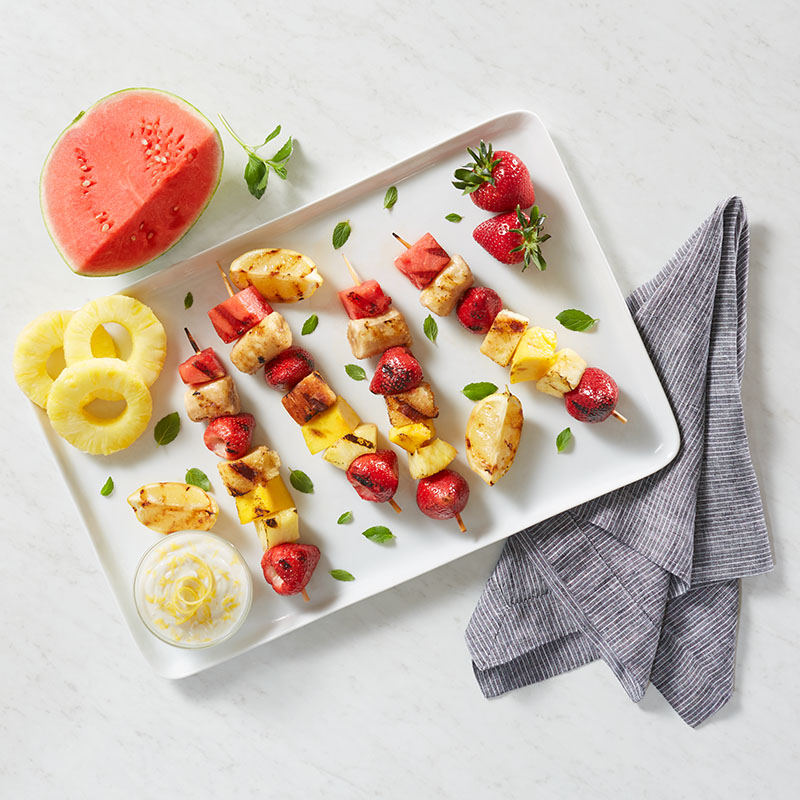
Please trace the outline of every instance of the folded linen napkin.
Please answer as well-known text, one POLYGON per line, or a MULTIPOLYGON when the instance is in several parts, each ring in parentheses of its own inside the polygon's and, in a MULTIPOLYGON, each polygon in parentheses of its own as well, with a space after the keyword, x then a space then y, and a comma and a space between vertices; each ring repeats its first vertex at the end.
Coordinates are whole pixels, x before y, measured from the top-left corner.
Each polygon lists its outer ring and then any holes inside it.
POLYGON ((727 702, 732 693, 740 583, 738 578, 771 570, 772 559, 758 486, 749 454, 740 394, 745 352, 749 239, 746 215, 739 197, 724 200, 657 275, 626 300, 674 411, 681 434, 681 448, 672 463, 655 474, 533 526, 510 538, 470 620, 466 636, 477 681, 488 698, 603 658, 635 702, 641 699, 651 681, 689 725, 697 726, 727 702))

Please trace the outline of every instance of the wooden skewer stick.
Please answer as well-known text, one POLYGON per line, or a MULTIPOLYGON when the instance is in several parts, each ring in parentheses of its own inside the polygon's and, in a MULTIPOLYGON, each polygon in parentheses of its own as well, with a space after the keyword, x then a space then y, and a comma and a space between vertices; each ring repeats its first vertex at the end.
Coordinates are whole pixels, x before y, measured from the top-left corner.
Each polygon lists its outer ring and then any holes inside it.
POLYGON ((301 593, 302 596, 305 602, 309 602, 310 598, 305 588, 304 588, 301 593))
POLYGON ((464 523, 460 514, 460 513, 455 515, 455 518, 459 526, 461 532, 464 533, 468 530, 467 529, 464 523))
POLYGON ((357 285, 361 283, 361 281, 346 255, 342 252, 342 256, 353 281, 357 285))
POLYGON ((392 231, 392 236, 394 237, 408 249, 409 249, 413 246, 397 234, 393 232, 392 231))
POLYGON ((184 330, 193 349, 195 353, 200 352, 200 349, 192 335, 188 329, 188 328, 184 327, 184 330))
POLYGON ((615 410, 612 412, 612 416, 613 416, 617 419, 624 424, 628 422, 627 418, 615 410))
POLYGON ((391 499, 387 502, 389 502, 390 506, 394 509, 396 513, 401 513, 402 511, 401 507, 398 505, 394 499, 391 499))
POLYGON ((235 293, 227 275, 226 274, 218 261, 216 263, 227 289, 229 296, 233 296, 235 293))

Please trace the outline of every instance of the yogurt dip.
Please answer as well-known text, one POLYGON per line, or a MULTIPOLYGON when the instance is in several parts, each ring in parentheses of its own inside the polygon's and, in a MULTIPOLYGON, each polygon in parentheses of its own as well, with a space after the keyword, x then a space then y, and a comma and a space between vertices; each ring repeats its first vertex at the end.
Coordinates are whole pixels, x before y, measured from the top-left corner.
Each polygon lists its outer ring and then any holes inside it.
POLYGON ((235 547, 224 539, 206 532, 187 531, 168 535, 147 551, 140 562, 134 581, 134 597, 138 613, 149 630, 162 640, 177 646, 189 648, 206 647, 218 643, 232 635, 242 624, 250 608, 252 597, 252 581, 249 571, 235 547))

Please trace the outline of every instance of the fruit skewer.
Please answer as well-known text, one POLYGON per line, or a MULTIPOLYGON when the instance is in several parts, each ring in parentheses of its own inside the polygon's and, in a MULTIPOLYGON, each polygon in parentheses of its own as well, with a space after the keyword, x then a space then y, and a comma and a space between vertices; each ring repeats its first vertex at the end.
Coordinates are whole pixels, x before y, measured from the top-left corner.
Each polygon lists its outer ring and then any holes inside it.
POLYGON ((409 452, 409 467, 413 477, 420 480, 417 490, 417 505, 427 516, 438 519, 455 518, 462 532, 467 532, 461 514, 469 495, 468 483, 457 473, 447 468, 457 454, 455 448, 435 436, 433 420, 438 414, 432 389, 423 379, 422 367, 410 351, 411 337, 403 315, 391 306, 391 299, 384 294, 376 280, 362 282, 344 253, 343 258, 354 284, 351 288, 340 292, 339 297, 349 317, 347 336, 354 356, 360 359, 381 354, 369 391, 384 396, 391 424, 389 439, 409 452))
MULTIPOLYGON (((291 330, 282 316, 270 308, 267 316, 245 332, 231 353, 231 359, 241 371, 253 373, 263 364, 265 379, 269 386, 286 391, 282 401, 285 409, 300 426, 307 446, 312 454, 324 451, 323 459, 346 471, 348 480, 362 499, 374 502, 387 502, 398 514, 402 510, 393 498, 399 483, 396 454, 389 450, 377 450, 377 425, 361 423, 356 414, 342 397, 337 396, 314 366, 313 357, 303 348, 293 347, 291 330), (280 316, 279 321, 269 326, 263 321, 280 316), (243 342, 248 335, 252 341, 243 342)), ((227 332, 228 322, 223 303, 208 312, 220 335, 227 332)), ((258 292, 252 285, 236 294, 221 265, 217 263, 230 299, 247 292, 258 292)))
POLYGON ((261 564, 265 578, 279 594, 301 594, 305 601, 310 600, 305 587, 319 558, 319 549, 311 545, 294 544, 299 538, 299 520, 296 507, 279 473, 281 462, 278 453, 262 445, 249 453, 255 422, 253 415, 240 413, 239 397, 235 385, 212 348, 201 350, 188 328, 183 328, 195 354, 178 366, 181 379, 189 385, 185 399, 187 413, 192 421, 210 420, 203 437, 205 446, 225 461, 218 465, 218 471, 228 493, 234 497, 241 524, 253 522, 263 549, 261 564), (288 566, 283 573, 292 572, 292 580, 275 572, 276 552, 288 566), (299 564, 292 563, 301 553, 304 557, 299 564))
POLYGON ((528 327, 530 320, 503 307, 502 301, 495 291, 486 287, 475 287, 472 274, 464 259, 456 254, 451 258, 429 232, 413 245, 393 231, 393 235, 408 251, 395 260, 395 266, 421 290, 420 303, 438 316, 447 316, 455 309, 460 323, 470 331, 484 335, 481 352, 501 366, 511 366, 511 383, 534 380, 539 391, 563 399, 568 413, 580 421, 595 423, 612 416, 624 424, 628 420, 615 409, 619 394, 616 382, 602 370, 590 366, 574 351, 568 348, 556 351, 556 332, 538 327, 528 327))

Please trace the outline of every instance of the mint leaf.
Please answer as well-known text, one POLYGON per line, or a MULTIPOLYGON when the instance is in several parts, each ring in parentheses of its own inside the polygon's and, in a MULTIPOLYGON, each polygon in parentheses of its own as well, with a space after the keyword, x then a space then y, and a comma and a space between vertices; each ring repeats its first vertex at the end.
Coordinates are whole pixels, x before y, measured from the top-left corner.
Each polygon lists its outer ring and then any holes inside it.
POLYGON ((450 222, 456 223, 460 222, 463 218, 462 216, 456 213, 450 213, 446 215, 445 219, 450 222))
POLYGON ((352 521, 353 515, 351 511, 347 511, 342 513, 337 520, 337 524, 341 525, 346 524, 352 521))
POLYGON ((248 161, 245 167, 244 176, 249 191, 256 199, 260 199, 266 191, 268 181, 269 173, 267 165, 259 156, 254 153, 250 153, 248 157, 248 161))
POLYGON ((201 470, 197 468, 192 468, 187 470, 185 477, 185 483, 196 486, 206 491, 210 491, 211 485, 207 475, 201 470))
POLYGON ((292 470, 290 474, 290 482, 295 489, 303 493, 313 493, 314 490, 313 483, 306 473, 300 470, 292 470))
POLYGON ((109 476, 100 491, 101 495, 105 497, 110 495, 114 488, 114 484, 113 479, 109 476))
POLYGON ((492 394, 497 391, 497 386, 490 382, 477 382, 468 384, 462 389, 462 393, 469 399, 475 401, 479 401, 492 394))
POLYGON ((435 343, 438 333, 438 325, 431 315, 429 314, 425 319, 423 323, 423 330, 425 335, 430 341, 435 343))
POLYGON ((351 581, 355 580, 354 576, 346 570, 338 569, 333 569, 335 570, 330 570, 329 574, 335 579, 341 581, 351 581))
POLYGON ((335 227, 332 236, 332 242, 334 249, 339 249, 345 244, 349 237, 351 232, 351 227, 348 221, 341 221, 335 227))
POLYGON ((362 381, 366 379, 366 374, 365 370, 361 367, 357 365, 353 364, 348 364, 344 368, 348 376, 354 380, 358 381, 362 381))
POLYGON ((396 538, 394 534, 385 526, 373 526, 362 532, 362 535, 374 542, 378 543, 382 543, 390 540, 396 538))
POLYGON ((563 452, 566 447, 571 440, 572 436, 571 429, 568 427, 563 430, 557 435, 556 442, 557 452, 559 453, 563 452))
POLYGON ((556 319, 567 329, 580 332, 585 331, 593 327, 599 320, 590 316, 584 312, 578 309, 566 309, 556 315, 556 319))
POLYGON ((387 190, 384 199, 384 205, 383 203, 385 209, 390 209, 394 206, 397 201, 398 197, 398 192, 396 186, 390 186, 387 190))
POLYGON ((154 431, 154 437, 157 445, 161 446, 166 445, 173 441, 179 433, 181 424, 178 412, 172 412, 161 419, 156 425, 154 431))
POLYGON ((301 335, 307 335, 313 332, 317 328, 319 320, 317 314, 312 314, 304 323, 301 330, 301 335))
POLYGON ((184 299, 184 308, 189 309, 193 304, 193 296, 191 292, 187 292, 184 299))

